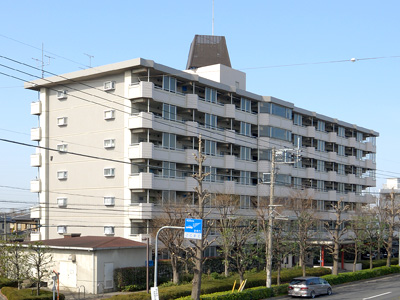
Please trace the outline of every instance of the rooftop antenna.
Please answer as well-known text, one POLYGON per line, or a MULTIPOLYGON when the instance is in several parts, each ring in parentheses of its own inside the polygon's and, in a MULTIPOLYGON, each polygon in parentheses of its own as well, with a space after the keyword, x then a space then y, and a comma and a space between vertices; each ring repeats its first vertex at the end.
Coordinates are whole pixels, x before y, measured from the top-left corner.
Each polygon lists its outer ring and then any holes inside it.
POLYGON ((212 2, 212 36, 214 36, 214 0, 212 2))
POLYGON ((88 56, 89 58, 89 66, 91 69, 91 59, 95 57, 94 56, 89 54, 84 53, 84 55, 88 56))
POLYGON ((49 65, 50 65, 50 59, 54 59, 54 57, 51 57, 47 55, 44 55, 44 45, 42 42, 42 50, 41 59, 33 58, 31 58, 39 63, 40 63, 42 74, 42 76, 40 77, 44 78, 44 66, 49 65), (44 58, 46 57, 48 59, 46 63, 45 64, 44 58))

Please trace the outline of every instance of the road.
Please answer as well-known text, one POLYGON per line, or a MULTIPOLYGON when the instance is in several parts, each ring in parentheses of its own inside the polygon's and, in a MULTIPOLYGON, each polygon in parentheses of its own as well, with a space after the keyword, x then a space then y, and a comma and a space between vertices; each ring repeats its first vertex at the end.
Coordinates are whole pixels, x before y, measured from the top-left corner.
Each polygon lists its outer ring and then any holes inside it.
MULTIPOLYGON (((333 295, 329 296, 324 295, 316 298, 323 300, 325 299, 330 300, 396 300, 400 300, 400 285, 398 284, 400 279, 400 274, 395 274, 393 275, 365 280, 359 282, 355 282, 350 284, 345 284, 338 286, 333 286, 333 295)), ((293 299, 287 295, 283 297, 279 297, 276 299, 293 299)))

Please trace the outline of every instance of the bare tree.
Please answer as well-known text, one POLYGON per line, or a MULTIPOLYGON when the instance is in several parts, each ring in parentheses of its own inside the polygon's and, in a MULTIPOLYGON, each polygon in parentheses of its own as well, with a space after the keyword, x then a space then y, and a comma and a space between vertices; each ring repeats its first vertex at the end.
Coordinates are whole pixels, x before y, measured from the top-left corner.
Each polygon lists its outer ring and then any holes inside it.
POLYGON ((297 246, 298 246, 299 258, 300 265, 302 269, 303 276, 306 276, 306 263, 307 253, 311 250, 313 246, 311 242, 316 234, 315 228, 317 219, 315 215, 315 210, 313 206, 313 201, 312 196, 308 194, 304 191, 295 191, 288 199, 288 209, 293 212, 296 220, 293 222, 294 227, 292 231, 292 235, 297 246))
POLYGON ((37 285, 36 291, 38 296, 40 294, 40 284, 43 279, 50 275, 52 271, 51 268, 53 264, 53 258, 49 251, 49 247, 45 246, 40 242, 35 242, 30 244, 28 248, 28 254, 27 258, 28 264, 31 269, 30 276, 37 285))
POLYGON ((393 189, 392 189, 391 193, 385 197, 381 197, 378 207, 378 217, 380 221, 381 227, 380 225, 381 231, 382 241, 385 248, 387 252, 387 259, 386 266, 390 266, 391 262, 393 246, 393 241, 395 237, 395 227, 399 225, 400 206, 395 197, 395 193, 393 189))
POLYGON ((378 241, 380 238, 380 226, 378 216, 377 217, 376 211, 370 209, 368 210, 366 209, 362 212, 365 224, 364 230, 365 234, 367 247, 369 255, 370 264, 370 268, 371 270, 373 266, 372 264, 373 254, 375 250, 379 247, 379 243, 378 241))
POLYGON ((347 232, 347 227, 343 226, 349 220, 343 219, 343 213, 349 209, 349 205, 343 205, 343 199, 341 198, 337 203, 332 205, 332 208, 334 212, 334 219, 330 222, 325 222, 325 228, 328 234, 333 242, 333 247, 328 247, 333 256, 333 263, 332 274, 337 276, 339 267, 340 245, 341 247, 342 238, 347 232))
MULTIPOLYGON (((205 205, 210 196, 209 192, 203 188, 203 182, 206 177, 210 175, 210 173, 203 173, 203 163, 207 157, 202 154, 202 145, 201 134, 199 137, 198 155, 194 155, 195 159, 198 164, 198 173, 193 174, 193 178, 197 181, 197 186, 195 187, 195 191, 196 199, 198 203, 197 208, 193 208, 192 216, 202 220, 206 219, 207 213, 205 210, 205 205)), ((201 291, 201 278, 203 270, 203 251, 208 247, 210 243, 207 239, 212 226, 208 224, 206 232, 203 232, 202 239, 200 239, 195 242, 191 240, 192 245, 195 247, 191 249, 192 254, 192 258, 194 262, 194 270, 193 268, 194 275, 192 283, 192 289, 191 298, 195 300, 199 300, 201 291)))
MULTIPOLYGON (((167 250, 170 255, 170 259, 172 270, 173 278, 173 282, 178 285, 180 280, 179 275, 179 261, 184 260, 182 253, 183 243, 184 239, 182 230, 169 229, 165 229, 159 233, 159 239, 167 250)), ((183 227, 187 216, 187 206, 183 200, 179 203, 171 202, 164 203, 162 207, 162 213, 158 217, 154 218, 152 222, 154 230, 153 231, 153 235, 156 236, 158 229, 166 225, 171 226, 179 226, 183 227)))
POLYGON ((6 244, 5 249, 7 258, 7 272, 8 276, 12 279, 17 280, 18 284, 18 289, 21 289, 21 284, 24 279, 28 278, 28 256, 24 248, 20 242, 14 241, 16 242, 10 242, 6 244))
POLYGON ((356 265, 359 254, 363 252, 366 248, 366 243, 367 237, 365 229, 367 224, 366 223, 366 219, 364 215, 360 214, 360 212, 358 212, 358 214, 353 216, 349 223, 349 234, 351 238, 354 243, 353 250, 354 257, 353 264, 353 272, 357 271, 356 270, 356 265))
POLYGON ((274 227, 272 232, 273 242, 273 254, 276 259, 277 269, 277 285, 281 285, 280 276, 283 261, 288 255, 294 251, 293 243, 290 239, 290 231, 287 230, 288 226, 287 220, 275 220, 274 227))
POLYGON ((229 260, 233 247, 232 240, 235 233, 234 228, 237 222, 236 216, 239 209, 239 200, 238 196, 234 195, 222 194, 218 194, 215 199, 216 201, 216 207, 219 212, 217 223, 217 229, 219 233, 218 239, 222 249, 221 251, 224 256, 224 272, 226 278, 229 274, 229 260))

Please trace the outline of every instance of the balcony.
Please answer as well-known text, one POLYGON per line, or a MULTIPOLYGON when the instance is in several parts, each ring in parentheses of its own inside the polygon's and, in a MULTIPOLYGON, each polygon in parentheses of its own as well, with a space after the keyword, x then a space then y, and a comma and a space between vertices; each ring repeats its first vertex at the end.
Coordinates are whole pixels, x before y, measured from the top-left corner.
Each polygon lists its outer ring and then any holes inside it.
POLYGON ((41 191, 41 180, 39 179, 35 179, 37 180, 31 180, 30 185, 30 191, 33 193, 40 193, 41 191))
POLYGON ((337 143, 337 133, 335 132, 329 132, 328 135, 328 141, 331 143, 337 143))
POLYGON ((145 173, 141 172, 143 173, 137 173, 130 175, 128 181, 128 185, 129 189, 153 189, 154 178, 154 174, 152 173, 145 173))
POLYGON ((192 109, 198 109, 198 103, 199 99, 197 94, 186 94, 186 107, 192 109))
POLYGON ((41 240, 41 235, 40 231, 33 231, 35 232, 31 232, 30 235, 30 241, 41 241, 42 239, 41 240))
POLYGON ((328 181, 333 181, 333 182, 337 181, 337 176, 335 175, 337 175, 336 171, 329 171, 328 174, 328 181))
POLYGON ((41 128, 39 127, 37 128, 32 128, 31 131, 31 140, 34 141, 40 141, 42 137, 41 128))
POLYGON ((311 167, 307 168, 306 169, 306 178, 314 179, 315 177, 315 168, 311 167))
POLYGON ((154 204, 152 203, 138 203, 136 204, 131 204, 128 208, 128 217, 131 219, 137 219, 144 220, 153 219, 153 214, 154 204))
POLYGON ((138 144, 134 144, 128 147, 128 155, 129 159, 152 159, 154 154, 153 152, 154 150, 154 144, 149 142, 142 142, 138 144))
POLYGON ((128 96, 130 99, 145 98, 153 98, 153 88, 154 86, 152 82, 140 82, 138 83, 134 83, 129 86, 128 91, 128 96))
POLYGON ((233 104, 227 104, 223 105, 225 106, 225 113, 224 117, 229 118, 235 119, 236 118, 236 114, 235 111, 236 113, 235 105, 233 104))
POLYGON ((38 102, 32 102, 31 105, 31 114, 34 115, 40 115, 42 112, 42 106, 40 101, 36 101, 38 102))
POLYGON ((40 167, 42 162, 41 155, 40 153, 35 153, 37 154, 32 154, 30 157, 30 163, 32 167, 40 167))
POLYGON ((128 128, 131 129, 148 129, 153 128, 154 119, 154 115, 152 113, 144 112, 140 112, 139 114, 133 115, 129 117, 128 122, 128 128))
POLYGON ((315 137, 315 134, 316 130, 314 126, 308 126, 307 129, 307 137, 315 137))
POLYGON ((41 211, 39 206, 35 206, 30 208, 30 215, 31 219, 40 219, 41 217, 41 211))

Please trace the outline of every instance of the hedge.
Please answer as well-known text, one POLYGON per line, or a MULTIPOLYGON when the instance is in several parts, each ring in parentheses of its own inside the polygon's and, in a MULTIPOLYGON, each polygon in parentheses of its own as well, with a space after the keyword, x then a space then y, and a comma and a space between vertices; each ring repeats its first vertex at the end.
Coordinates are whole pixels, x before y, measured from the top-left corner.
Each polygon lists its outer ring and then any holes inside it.
MULTIPOLYGON (((385 258, 386 259, 373 260, 372 263, 372 267, 374 268, 384 266, 386 266, 387 259, 385 258)), ((363 260, 361 261, 362 265, 362 269, 369 269, 370 267, 370 261, 368 260, 363 260)), ((391 258, 391 265, 398 265, 399 261, 399 258, 391 258)))
POLYGON ((331 285, 335 285, 364 279, 368 279, 385 275, 396 273, 400 273, 400 266, 394 265, 390 267, 378 267, 371 270, 362 270, 354 272, 341 273, 337 275, 327 275, 321 277, 328 281, 331 285))
POLYGON ((3 287, 16 287, 18 286, 18 282, 15 280, 7 279, 9 278, 0 277, 0 290, 3 287))
MULTIPOLYGON (((222 279, 214 279, 211 275, 203 275, 204 278, 202 282, 201 294, 204 295, 219 292, 224 292, 232 290, 232 287, 235 280, 239 281, 238 275, 222 279)), ((183 285, 164 287, 159 287, 159 296, 160 300, 176 299, 180 297, 185 297, 191 294, 192 286, 191 284, 183 284, 183 285)), ((246 291, 254 287, 260 288, 265 286, 266 282, 266 276, 265 272, 249 272, 244 276, 247 280, 246 287, 246 291)), ((298 267, 293 269, 285 269, 281 271, 281 282, 288 282, 293 278, 302 275, 302 270, 298 267)), ((145 300, 150 299, 150 295, 144 292, 137 293, 126 295, 120 295, 109 298, 115 300, 129 299, 134 300, 145 300)), ((310 269, 307 269, 307 275, 316 276, 322 276, 331 273, 331 270, 324 268, 314 268, 310 269)), ((276 272, 274 272, 272 278, 272 284, 276 283, 276 272)), ((274 288, 277 289, 281 289, 281 286, 274 288)), ((287 291, 287 287, 283 290, 287 291)), ((258 289, 256 293, 259 293, 258 289)))
MULTIPOLYGON (((36 295, 36 289, 24 289, 18 290, 17 288, 9 287, 4 287, 0 289, 2 290, 1 291, 8 299, 9 300, 39 300, 37 299, 44 300, 52 300, 53 298, 53 293, 50 291, 41 290, 39 296, 36 295)), ((64 300, 65 299, 64 295, 60 293, 59 295, 60 300, 64 300)))

